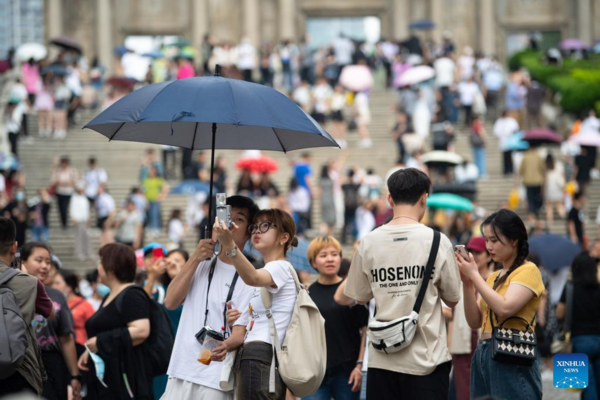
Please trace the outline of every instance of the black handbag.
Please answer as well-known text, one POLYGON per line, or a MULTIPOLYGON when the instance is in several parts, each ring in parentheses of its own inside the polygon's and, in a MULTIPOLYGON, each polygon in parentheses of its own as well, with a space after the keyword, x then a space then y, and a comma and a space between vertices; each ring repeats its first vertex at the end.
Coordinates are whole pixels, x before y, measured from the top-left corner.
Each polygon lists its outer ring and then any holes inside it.
MULTIPOLYGON (((533 365, 537 357, 537 337, 533 328, 534 316, 531 322, 529 322, 523 318, 514 316, 508 318, 501 322, 498 326, 494 326, 493 317, 493 312, 490 307, 489 314, 492 330, 492 336, 491 340, 492 346, 492 357, 493 361, 529 366, 533 365), (524 331, 517 329, 505 328, 504 324, 511 319, 520 320, 527 324, 524 331)), ((496 282, 499 278, 499 273, 495 280, 496 282)))

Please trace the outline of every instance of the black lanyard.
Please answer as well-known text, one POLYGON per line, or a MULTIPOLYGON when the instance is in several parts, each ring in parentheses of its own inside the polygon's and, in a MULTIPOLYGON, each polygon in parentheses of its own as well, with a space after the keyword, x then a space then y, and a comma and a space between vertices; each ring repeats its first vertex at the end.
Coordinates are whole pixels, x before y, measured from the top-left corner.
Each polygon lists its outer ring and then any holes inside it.
MULTIPOLYGON (((207 323, 208 316, 209 310, 208 306, 210 289, 216 265, 217 261, 217 257, 214 257, 211 263, 209 271, 208 280, 208 284, 206 298, 205 317, 203 327, 205 327, 207 323)), ((227 330, 227 322, 226 318, 227 308, 227 304, 232 298, 235 286, 237 281, 240 275, 236 272, 233 277, 225 303, 223 314, 223 318, 224 322, 223 326, 223 330, 226 334, 227 330)))

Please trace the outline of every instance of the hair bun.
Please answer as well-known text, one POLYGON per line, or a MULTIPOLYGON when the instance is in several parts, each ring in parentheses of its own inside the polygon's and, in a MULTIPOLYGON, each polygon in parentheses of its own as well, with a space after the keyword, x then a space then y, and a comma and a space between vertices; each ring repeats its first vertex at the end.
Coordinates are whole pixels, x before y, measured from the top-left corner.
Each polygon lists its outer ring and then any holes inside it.
POLYGON ((290 242, 290 247, 294 247, 294 248, 298 247, 299 243, 298 239, 295 235, 290 242))

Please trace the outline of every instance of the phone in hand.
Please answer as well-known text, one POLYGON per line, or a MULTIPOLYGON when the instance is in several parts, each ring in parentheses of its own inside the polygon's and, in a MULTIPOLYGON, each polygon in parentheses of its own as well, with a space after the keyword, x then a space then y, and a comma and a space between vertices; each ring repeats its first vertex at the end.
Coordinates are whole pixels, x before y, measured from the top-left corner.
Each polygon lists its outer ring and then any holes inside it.
POLYGON ((154 248, 153 249, 153 256, 154 260, 164 258, 164 252, 162 247, 156 247, 154 248))
POLYGON ((456 245, 455 248, 456 252, 457 252, 466 260, 470 260, 468 252, 466 249, 467 248, 463 245, 456 245))

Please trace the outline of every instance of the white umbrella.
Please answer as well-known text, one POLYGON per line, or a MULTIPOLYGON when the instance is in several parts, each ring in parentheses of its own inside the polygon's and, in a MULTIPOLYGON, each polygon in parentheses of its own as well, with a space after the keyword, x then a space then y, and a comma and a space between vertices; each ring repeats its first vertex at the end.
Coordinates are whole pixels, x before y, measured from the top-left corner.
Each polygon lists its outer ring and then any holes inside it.
POLYGON ((446 151, 436 150, 438 151, 432 151, 427 153, 422 156, 422 162, 427 164, 428 163, 442 163, 455 164, 457 165, 463 163, 463 158, 459 154, 446 151))
POLYGON ((585 131, 571 137, 569 141, 579 144, 581 146, 596 147, 600 147, 600 133, 595 132, 591 131, 585 131))
POLYGON ((400 83, 405 86, 416 84, 430 79, 435 76, 435 70, 428 66, 417 66, 412 68, 411 68, 402 74, 400 78, 400 83))
POLYGON ((33 58, 35 61, 39 61, 43 59, 47 56, 47 51, 46 47, 38 43, 27 43, 18 47, 16 52, 16 56, 19 61, 24 62, 28 61, 33 58))

